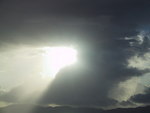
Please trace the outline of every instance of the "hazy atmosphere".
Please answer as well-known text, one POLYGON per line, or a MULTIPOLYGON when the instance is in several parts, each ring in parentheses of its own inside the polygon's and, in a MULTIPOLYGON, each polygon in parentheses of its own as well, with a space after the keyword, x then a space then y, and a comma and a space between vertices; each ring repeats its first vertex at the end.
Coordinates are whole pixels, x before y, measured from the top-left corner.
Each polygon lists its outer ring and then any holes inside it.
MULTIPOLYGON (((17 111, 11 113, 34 113, 36 109, 36 113, 55 113, 52 109, 60 110, 59 113, 67 112, 65 110, 72 109, 77 113, 104 113, 101 111, 94 111, 103 109, 108 110, 120 108, 127 110, 134 109, 134 113, 141 113, 139 109, 145 109, 144 113, 150 113, 150 27, 150 0, 0 0, 0 113, 10 113, 12 109, 17 111), (83 107, 85 112, 81 112, 83 107)), ((126 113, 126 111, 119 111, 115 113, 126 113)), ((112 111, 108 113, 113 113, 116 111, 112 111)))

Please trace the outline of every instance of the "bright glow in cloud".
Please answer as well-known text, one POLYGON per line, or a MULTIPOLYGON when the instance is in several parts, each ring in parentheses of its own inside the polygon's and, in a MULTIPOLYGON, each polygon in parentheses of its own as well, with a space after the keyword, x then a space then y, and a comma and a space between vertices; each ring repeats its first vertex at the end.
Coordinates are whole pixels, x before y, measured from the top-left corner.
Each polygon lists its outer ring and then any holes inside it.
POLYGON ((43 68, 44 68, 43 71, 43 75, 46 76, 51 76, 49 77, 54 78, 58 71, 64 67, 65 67, 74 63, 77 61, 77 51, 75 49, 67 47, 47 47, 43 48, 45 52, 45 54, 43 56, 44 63, 43 68))
POLYGON ((132 78, 127 80, 119 83, 117 87, 115 86, 110 92, 109 96, 114 99, 121 102, 122 101, 126 101, 132 96, 136 94, 142 93, 144 89, 143 89, 141 85, 141 88, 138 88, 140 78, 138 77, 134 77, 132 78))
MULTIPOLYGON (((76 62, 77 60, 77 52, 75 49, 67 47, 37 47, 17 47, 13 49, 9 49, 6 51, 0 52, 0 68, 1 66, 0 73, 0 95, 6 95, 4 94, 14 95, 15 101, 21 103, 30 103, 34 104, 37 103, 40 98, 45 92, 47 88, 51 83, 57 72, 64 67, 68 66, 76 62), (44 74, 45 78, 42 78, 44 74), (2 90, 3 88, 7 91, 2 90), (14 94, 15 91, 15 96, 14 94)), ((12 103, 5 103, 5 99, 4 98, 4 102, 0 101, 0 107, 3 106, 11 104, 12 103)), ((32 106, 28 108, 27 108, 25 112, 27 113, 33 110, 32 106)))
POLYGON ((13 48, 6 51, 1 51, 0 54, 0 87, 5 88, 8 90, 19 85, 23 83, 31 77, 35 76, 36 77, 41 76, 40 73, 42 70, 42 53, 41 48, 30 47, 18 46, 20 47, 13 48))
POLYGON ((145 53, 143 57, 141 57, 135 56, 130 59, 129 59, 128 63, 129 61, 129 65, 127 66, 132 67, 143 70, 146 69, 150 69, 150 53, 146 53, 146 55, 145 53))

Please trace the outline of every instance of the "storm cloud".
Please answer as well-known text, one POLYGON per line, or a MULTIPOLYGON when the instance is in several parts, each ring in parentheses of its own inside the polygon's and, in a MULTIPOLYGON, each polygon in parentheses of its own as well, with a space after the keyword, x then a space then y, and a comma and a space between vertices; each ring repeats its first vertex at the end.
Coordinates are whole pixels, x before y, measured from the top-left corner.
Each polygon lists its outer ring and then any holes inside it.
POLYGON ((143 93, 145 94, 138 94, 131 97, 130 100, 137 103, 148 104, 150 104, 150 89, 148 87, 145 92, 143 93))
POLYGON ((64 68, 57 74, 55 79, 49 87, 38 103, 47 104, 73 105, 82 106, 106 106, 115 105, 118 101, 110 96, 113 88, 117 87, 119 83, 135 77, 139 77, 150 72, 149 68, 147 69, 140 69, 129 65, 129 59, 135 56, 142 57, 147 53, 149 53, 150 48, 149 27, 150 23, 149 21, 150 17, 149 13, 150 9, 150 2, 147 0, 86 0, 57 0, 53 1, 45 0, 21 0, 23 1, 15 0, 2 0, 0 7, 0 14, 2 18, 0 20, 0 46, 2 50, 12 45, 18 46, 22 45, 27 46, 37 46, 70 45, 75 45, 79 52, 79 60, 82 65, 72 66, 64 68))

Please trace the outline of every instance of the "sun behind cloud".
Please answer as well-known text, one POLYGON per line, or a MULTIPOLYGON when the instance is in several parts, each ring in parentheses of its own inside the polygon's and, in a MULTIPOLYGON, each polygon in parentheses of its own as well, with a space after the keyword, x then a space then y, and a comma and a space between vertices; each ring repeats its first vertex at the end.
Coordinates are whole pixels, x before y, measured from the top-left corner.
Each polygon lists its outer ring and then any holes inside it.
POLYGON ((43 73, 41 73, 45 76, 50 76, 48 77, 54 78, 55 76, 59 71, 61 69, 64 67, 68 66, 75 63, 77 60, 77 50, 73 49, 75 48, 65 47, 44 47, 43 50, 44 50, 43 61, 43 73))

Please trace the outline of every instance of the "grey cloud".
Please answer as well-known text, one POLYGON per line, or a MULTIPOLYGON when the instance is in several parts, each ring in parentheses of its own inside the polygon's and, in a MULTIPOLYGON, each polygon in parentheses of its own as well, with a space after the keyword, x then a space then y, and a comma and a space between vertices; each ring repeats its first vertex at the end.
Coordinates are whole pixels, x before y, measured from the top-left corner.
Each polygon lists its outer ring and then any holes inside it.
POLYGON ((44 95, 40 102, 45 103, 67 104, 78 105, 104 106, 118 103, 117 101, 108 97, 108 93, 113 87, 121 82, 131 78, 134 76, 141 76, 150 70, 140 70, 136 68, 128 68, 128 60, 133 56, 139 52, 143 54, 148 51, 149 45, 147 43, 149 39, 145 37, 142 45, 137 45, 137 49, 129 44, 132 42, 136 42, 138 40, 136 38, 131 40, 126 40, 125 37, 134 37, 140 34, 140 28, 145 25, 149 25, 150 16, 148 15, 150 10, 149 5, 149 1, 145 0, 121 0, 123 1, 115 0, 98 0, 92 1, 82 0, 84 1, 74 0, 71 1, 67 0, 62 1, 64 2, 58 0, 54 1, 45 0, 41 1, 39 0, 35 2, 34 0, 30 1, 29 0, 21 2, 17 0, 13 1, 4 2, 1 8, 1 14, 3 18, 0 21, 2 25, 0 28, 1 30, 1 43, 8 43, 34 45, 67 44, 73 43, 77 45, 80 52, 79 59, 82 63, 87 65, 82 67, 68 67, 64 69, 58 74, 53 82, 44 95))
MULTIPOLYGON (((59 0, 55 1, 42 0, 34 1, 36 0, 28 1, 30 0, 24 1, 26 0, 20 1, 16 0, 12 1, 8 0, 9 1, 4 1, 2 5, 0 14, 2 15, 1 21, 1 41, 11 42, 25 43, 31 44, 35 42, 42 42, 46 43, 48 41, 56 42, 61 40, 64 41, 68 40, 72 41, 76 41, 75 39, 71 39, 71 37, 64 39, 61 35, 65 32, 71 31, 72 33, 76 32, 78 33, 85 32, 86 35, 89 31, 93 30, 91 33, 97 35, 92 37, 99 37, 99 33, 104 33, 104 37, 109 37, 122 37, 122 35, 129 36, 130 33, 132 35, 137 33, 135 30, 137 25, 147 22, 145 19, 149 20, 148 11, 149 7, 149 3, 147 0, 141 1, 142 0, 137 1, 133 0, 134 1, 124 0, 121 1, 117 0, 115 1, 111 0, 101 1, 97 0, 93 1, 87 1, 83 0, 82 2, 77 0, 77 1, 73 0, 73 1, 64 0, 63 2, 59 0), (90 19, 90 23, 95 22, 95 18, 97 21, 96 25, 89 26, 89 20, 84 26, 78 25, 80 24, 73 25, 76 21, 81 23, 90 19), (104 20, 108 20, 111 22, 106 22, 100 19, 104 16, 108 17, 104 20), (55 39, 50 38, 55 36, 55 34, 61 34, 57 36, 62 38, 55 39), (71 24, 69 26, 64 24, 65 23, 71 24), (96 27, 104 25, 102 28, 96 27)), ((107 40, 107 38, 105 39, 102 40, 107 40)), ((83 41, 85 40, 87 39, 83 39, 83 41)))
POLYGON ((150 88, 147 88, 144 94, 139 94, 132 96, 130 100, 136 103, 149 104, 150 104, 150 88))

